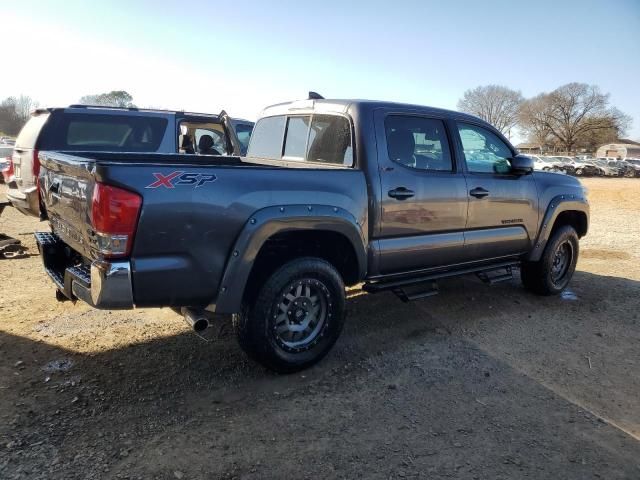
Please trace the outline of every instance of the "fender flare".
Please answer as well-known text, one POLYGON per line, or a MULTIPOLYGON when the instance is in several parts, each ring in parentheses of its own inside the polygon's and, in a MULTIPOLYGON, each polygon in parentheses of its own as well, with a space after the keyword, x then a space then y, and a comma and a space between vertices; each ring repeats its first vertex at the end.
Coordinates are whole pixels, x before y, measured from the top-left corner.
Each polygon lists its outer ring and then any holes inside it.
POLYGON ((355 252, 358 264, 359 279, 365 278, 367 269, 367 236, 363 231, 363 222, 358 220, 348 211, 340 207, 320 205, 290 205, 264 208, 254 213, 249 219, 239 234, 227 260, 219 286, 215 306, 211 305, 207 308, 218 313, 236 313, 240 311, 245 288, 256 258, 267 239, 278 233, 289 231, 302 231, 317 230, 330 231, 342 234, 349 240, 355 252))
POLYGON ((556 196, 551 200, 539 227, 539 232, 535 241, 533 248, 526 258, 529 261, 538 261, 541 257, 557 218, 562 212, 569 211, 574 211, 584 213, 587 219, 587 228, 588 230, 589 212, 589 205, 586 198, 582 196, 573 194, 556 196))

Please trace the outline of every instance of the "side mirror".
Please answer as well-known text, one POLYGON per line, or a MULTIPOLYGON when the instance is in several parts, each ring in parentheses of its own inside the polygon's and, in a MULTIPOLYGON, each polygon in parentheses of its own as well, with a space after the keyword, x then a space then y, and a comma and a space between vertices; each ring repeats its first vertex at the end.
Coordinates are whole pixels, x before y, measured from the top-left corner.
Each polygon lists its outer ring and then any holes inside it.
POLYGON ((509 160, 511 167, 511 173, 517 175, 522 175, 531 174, 534 170, 534 161, 530 158, 522 155, 518 155, 509 160))

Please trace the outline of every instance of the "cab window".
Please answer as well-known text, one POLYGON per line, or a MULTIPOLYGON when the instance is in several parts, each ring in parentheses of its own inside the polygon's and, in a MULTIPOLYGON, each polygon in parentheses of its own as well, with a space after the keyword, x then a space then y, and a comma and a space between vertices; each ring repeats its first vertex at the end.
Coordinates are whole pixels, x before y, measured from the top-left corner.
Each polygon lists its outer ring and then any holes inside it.
POLYGON ((474 125, 463 123, 458 123, 458 129, 465 159, 468 171, 474 173, 508 174, 511 168, 509 161, 513 154, 507 145, 493 133, 485 128, 474 125))
POLYGON ((387 143, 387 149, 390 160, 418 170, 452 172, 453 166, 446 134, 444 124, 441 120, 414 116, 391 115, 385 119, 385 128, 387 143))
POLYGON ((350 121, 346 118, 338 115, 308 115, 276 116, 261 118, 255 125, 249 146, 247 156, 251 157, 288 160, 346 166, 351 166, 353 162, 353 152, 350 121))

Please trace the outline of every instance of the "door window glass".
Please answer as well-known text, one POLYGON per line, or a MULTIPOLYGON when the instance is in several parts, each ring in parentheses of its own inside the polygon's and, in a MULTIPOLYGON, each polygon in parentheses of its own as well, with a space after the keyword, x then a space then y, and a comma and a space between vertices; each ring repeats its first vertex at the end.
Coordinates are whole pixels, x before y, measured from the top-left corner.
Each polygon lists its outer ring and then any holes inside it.
POLYGON ((388 155, 391 160, 411 168, 422 170, 452 172, 453 165, 446 134, 444 124, 441 120, 427 118, 416 116, 409 116, 391 115, 385 121, 385 127, 388 155))
POLYGON ((505 174, 510 172, 510 164, 508 159, 512 157, 512 153, 508 146, 493 133, 484 128, 469 124, 462 123, 458 123, 458 128, 468 171, 476 173, 492 173, 505 174))
POLYGON ((198 148, 198 153, 205 154, 216 154, 221 155, 226 152, 226 138, 222 132, 215 130, 200 128, 195 129, 195 144, 198 148), (203 138, 204 137, 211 137, 209 138, 203 138))

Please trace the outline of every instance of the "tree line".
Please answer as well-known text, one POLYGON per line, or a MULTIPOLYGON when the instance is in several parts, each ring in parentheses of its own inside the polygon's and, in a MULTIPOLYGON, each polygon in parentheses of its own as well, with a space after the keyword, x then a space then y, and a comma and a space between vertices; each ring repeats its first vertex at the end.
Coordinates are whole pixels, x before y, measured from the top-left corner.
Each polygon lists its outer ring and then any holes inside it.
MULTIPOLYGON (((507 135, 514 128, 519 128, 532 143, 561 149, 569 153, 582 148, 592 152, 600 145, 614 141, 625 135, 631 124, 631 118, 610 104, 609 94, 602 93, 598 86, 581 83, 568 83, 548 93, 543 93, 526 100, 520 92, 498 85, 481 86, 466 91, 458 103, 458 110, 473 114, 487 121, 507 135)), ((38 107, 39 103, 26 95, 9 97, 0 102, 0 133, 15 136, 26 122, 32 110, 38 107)), ((78 103, 89 105, 119 107, 134 107, 133 98, 128 92, 122 90, 82 96, 78 103)))
POLYGON ((457 109, 477 116, 492 124, 504 134, 508 134, 512 129, 517 128, 526 136, 531 143, 563 150, 568 153, 583 149, 594 152, 599 145, 615 141, 626 134, 631 124, 631 117, 610 104, 609 94, 602 93, 598 86, 574 82, 559 87, 551 92, 541 94, 526 100, 520 92, 498 85, 489 85, 467 90, 458 102, 457 109))
MULTIPOLYGON (((0 134, 12 136, 16 136, 30 117, 31 112, 39 106, 40 103, 28 96, 21 95, 18 97, 9 97, 0 102, 0 134)), ((80 104, 88 105, 118 107, 135 107, 132 96, 127 91, 112 91, 106 93, 86 95, 79 99, 80 104)))

